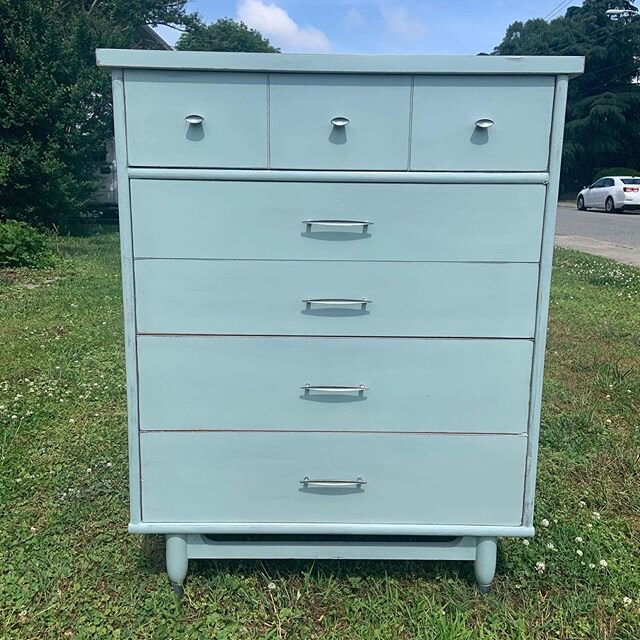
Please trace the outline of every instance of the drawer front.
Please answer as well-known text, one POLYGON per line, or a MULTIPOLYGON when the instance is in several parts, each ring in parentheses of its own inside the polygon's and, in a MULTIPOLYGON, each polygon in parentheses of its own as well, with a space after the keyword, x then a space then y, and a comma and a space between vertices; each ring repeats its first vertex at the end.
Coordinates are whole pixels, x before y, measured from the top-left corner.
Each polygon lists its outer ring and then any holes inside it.
POLYGON ((497 261, 520 262, 537 262, 539 258, 546 186, 541 185, 449 184, 394 184, 190 181, 131 180, 131 189, 135 255, 140 257, 319 260, 497 261), (362 225, 340 226, 306 225, 305 220, 328 220, 370 221, 366 230, 362 225))
POLYGON ((408 168, 409 152, 410 76, 400 76, 301 74, 273 74, 270 78, 270 150, 271 168, 404 170, 408 168))
POLYGON ((128 161, 131 166, 258 168, 267 168, 267 92, 265 75, 246 73, 189 72, 126 70, 125 78, 128 161), (189 116, 203 117, 202 124, 190 124, 184 119, 189 116))
POLYGON ((153 260, 135 261, 137 326, 140 333, 248 334, 259 335, 314 335, 472 337, 508 337, 531 338, 534 334, 538 264, 507 264, 305 261, 187 260, 153 260))
POLYGON ((527 438, 522 436, 484 435, 469 436, 397 434, 237 433, 147 433, 141 435, 142 513, 144 522, 263 523, 294 522, 463 525, 517 525, 521 523, 527 438), (317 486, 302 483, 305 477, 311 480, 349 481, 361 479, 367 484, 317 486))
POLYGON ((496 171, 546 171, 548 162, 554 91, 554 78, 550 76, 418 76, 415 80, 413 107, 411 158, 411 170, 496 171), (494 122, 487 129, 474 125, 481 119, 487 119, 494 122))
POLYGON ((451 340, 435 339, 184 337, 139 336, 138 355, 140 427, 144 430, 240 429, 293 430, 523 433, 527 430, 532 340, 451 340), (306 389, 306 384, 313 386, 343 385, 357 388, 351 391, 339 389, 306 389))

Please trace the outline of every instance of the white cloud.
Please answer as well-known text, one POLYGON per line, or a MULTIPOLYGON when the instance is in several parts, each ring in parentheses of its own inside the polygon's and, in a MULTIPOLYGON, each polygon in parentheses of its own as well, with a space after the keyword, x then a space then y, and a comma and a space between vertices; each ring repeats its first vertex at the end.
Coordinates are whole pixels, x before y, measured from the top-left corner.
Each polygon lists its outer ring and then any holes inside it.
POLYGON ((387 27, 390 33, 401 38, 411 40, 418 40, 424 37, 427 31, 426 25, 418 19, 410 16, 406 8, 401 6, 393 7, 382 5, 381 11, 387 27))
POLYGON ((331 48, 331 43, 325 34, 320 30, 314 27, 306 25, 302 26, 295 22, 285 10, 273 3, 268 3, 262 0, 239 0, 237 7, 237 18, 258 31, 271 40, 272 44, 281 47, 285 50, 301 52, 328 52, 331 48))

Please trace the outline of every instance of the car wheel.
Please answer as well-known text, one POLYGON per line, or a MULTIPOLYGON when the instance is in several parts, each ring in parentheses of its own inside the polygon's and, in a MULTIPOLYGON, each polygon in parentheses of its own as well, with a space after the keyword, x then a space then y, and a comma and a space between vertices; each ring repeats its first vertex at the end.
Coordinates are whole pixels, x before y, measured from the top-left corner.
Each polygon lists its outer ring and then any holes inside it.
POLYGON ((615 212, 615 207, 613 199, 609 196, 606 200, 605 205, 605 209, 607 213, 611 213, 615 212))
POLYGON ((577 200, 577 209, 581 211, 585 211, 586 209, 583 196, 579 196, 577 200))

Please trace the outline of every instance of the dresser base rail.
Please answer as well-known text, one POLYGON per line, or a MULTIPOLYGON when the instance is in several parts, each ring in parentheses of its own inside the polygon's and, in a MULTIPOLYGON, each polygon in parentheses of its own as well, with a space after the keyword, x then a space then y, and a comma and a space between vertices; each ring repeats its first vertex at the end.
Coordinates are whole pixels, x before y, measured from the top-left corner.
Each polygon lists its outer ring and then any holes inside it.
POLYGON ((495 537, 403 535, 395 536, 363 535, 343 535, 237 534, 166 534, 166 556, 167 572, 175 593, 181 598, 190 559, 302 559, 391 560, 474 561, 475 574, 479 589, 483 593, 489 592, 496 568, 497 541, 495 537))
POLYGON ((394 536, 437 536, 510 537, 529 538, 535 535, 534 526, 518 525, 455 525, 365 523, 309 522, 305 523, 295 522, 237 522, 217 523, 195 522, 190 523, 180 522, 130 522, 128 529, 129 533, 142 534, 198 534, 207 535, 222 534, 226 535, 237 534, 263 534, 267 535, 288 534, 303 536, 307 535, 394 536))

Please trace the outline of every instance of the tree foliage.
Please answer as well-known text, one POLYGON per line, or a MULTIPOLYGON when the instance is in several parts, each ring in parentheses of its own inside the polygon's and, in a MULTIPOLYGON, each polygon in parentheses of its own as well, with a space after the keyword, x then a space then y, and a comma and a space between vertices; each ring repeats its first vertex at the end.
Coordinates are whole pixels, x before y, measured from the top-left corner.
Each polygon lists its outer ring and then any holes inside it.
POLYGON ((249 28, 244 22, 237 22, 230 18, 222 18, 214 23, 207 25, 199 17, 195 17, 188 26, 186 31, 181 35, 175 47, 180 50, 217 51, 226 52, 252 52, 279 53, 280 50, 271 46, 268 39, 264 38, 257 30, 249 28))
POLYGON ((56 226, 66 231, 73 226, 73 221, 85 213, 93 190, 94 161, 103 158, 105 139, 112 134, 110 75, 95 65, 95 48, 100 47, 130 48, 140 46, 140 27, 146 24, 185 23, 184 0, 0 0, 0 216, 21 219, 43 226, 56 226))
POLYGON ((637 80, 640 51, 640 17, 629 17, 613 21, 606 14, 606 10, 612 8, 634 8, 631 2, 613 0, 585 0, 581 7, 570 7, 564 16, 549 21, 534 19, 523 22, 515 22, 508 27, 504 39, 492 53, 500 55, 581 55, 586 57, 585 73, 570 81, 564 143, 561 187, 562 191, 574 191, 592 180, 593 176, 600 168, 615 166, 640 166, 640 87, 632 81, 637 80))

